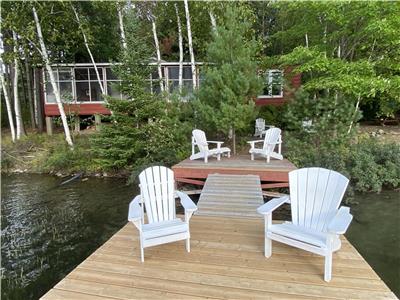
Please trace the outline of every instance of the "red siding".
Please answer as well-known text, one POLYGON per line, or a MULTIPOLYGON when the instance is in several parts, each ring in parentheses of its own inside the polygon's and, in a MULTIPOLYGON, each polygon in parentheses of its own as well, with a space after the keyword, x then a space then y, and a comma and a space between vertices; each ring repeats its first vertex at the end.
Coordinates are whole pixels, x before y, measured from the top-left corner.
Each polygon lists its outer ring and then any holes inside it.
MULTIPOLYGON (((97 103, 84 103, 80 104, 76 104, 64 105, 64 109, 66 113, 71 112, 78 113, 76 114, 83 115, 91 115, 98 114, 109 115, 112 113, 103 105, 105 104, 97 103)), ((45 104, 45 115, 48 116, 58 116, 60 115, 59 110, 57 106, 57 104, 45 104)))
MULTIPOLYGON (((293 95, 293 91, 284 90, 283 93, 283 97, 267 97, 257 98, 256 101, 256 105, 258 106, 271 105, 277 106, 282 105, 286 102, 291 99, 293 95)), ((290 79, 290 87, 296 90, 301 86, 301 74, 292 74, 290 73, 291 69, 287 69, 286 71, 285 69, 285 74, 289 74, 288 76, 290 79)))

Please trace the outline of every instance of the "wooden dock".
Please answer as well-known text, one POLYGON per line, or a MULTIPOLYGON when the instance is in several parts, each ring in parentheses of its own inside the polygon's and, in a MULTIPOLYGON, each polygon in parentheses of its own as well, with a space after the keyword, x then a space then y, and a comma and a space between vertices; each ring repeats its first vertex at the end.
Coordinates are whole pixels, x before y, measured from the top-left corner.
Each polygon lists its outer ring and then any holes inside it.
POLYGON ((200 215, 234 217, 240 217, 259 218, 262 216, 256 212, 256 209, 264 203, 260 180, 259 176, 253 175, 232 175, 210 174, 205 183, 198 202, 198 210, 195 214, 200 215))
POLYGON ((185 251, 184 241, 145 249, 145 263, 140 263, 139 235, 133 224, 128 224, 69 274, 42 298, 46 300, 67 299, 86 299, 90 300, 123 299, 264 299, 397 299, 350 243, 344 237, 342 249, 333 256, 333 277, 330 283, 323 281, 323 257, 318 256, 283 244, 273 242, 273 253, 271 258, 267 259, 263 256, 264 224, 262 219, 245 219, 241 218, 194 216, 190 223, 192 237, 191 241, 192 249, 191 254, 185 251))
POLYGON ((266 163, 266 160, 262 158, 257 158, 252 162, 249 155, 237 155, 230 158, 224 157, 219 161, 215 158, 210 158, 207 164, 201 159, 192 161, 188 159, 182 161, 172 167, 177 182, 193 184, 202 186, 209 174, 219 173, 220 174, 245 175, 256 175, 260 178, 263 188, 288 187, 288 173, 296 168, 293 164, 286 159, 281 160, 271 159, 270 163, 266 163))

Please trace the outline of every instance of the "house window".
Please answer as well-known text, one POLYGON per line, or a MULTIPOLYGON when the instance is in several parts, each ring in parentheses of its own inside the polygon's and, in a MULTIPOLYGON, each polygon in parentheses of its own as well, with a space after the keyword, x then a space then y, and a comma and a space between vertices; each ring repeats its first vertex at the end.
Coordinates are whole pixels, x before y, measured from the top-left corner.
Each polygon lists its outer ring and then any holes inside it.
MULTIPOLYGON (((54 68, 53 73, 60 92, 61 98, 63 102, 100 102, 104 101, 100 85, 97 76, 96 71, 94 67, 64 67, 60 68, 54 68)), ((110 67, 97 67, 100 79, 106 94, 117 99, 126 99, 121 93, 121 81, 112 72, 110 67)), ((56 99, 48 74, 47 73, 46 90, 46 103, 56 103, 56 99)))
MULTIPOLYGON (((80 68, 75 68, 75 77, 76 97, 76 101, 81 102, 98 102, 103 101, 102 93, 100 85, 97 76, 95 68, 84 68, 78 67, 80 68)), ((104 86, 104 75, 103 68, 97 68, 98 70, 99 76, 103 86, 104 86)))
MULTIPOLYGON (((53 71, 53 74, 55 78, 56 83, 60 92, 61 98, 66 102, 73 101, 73 81, 72 77, 71 68, 61 68, 53 71)), ((46 99, 47 103, 56 103, 56 99, 51 82, 49 79, 46 83, 46 99)))
POLYGON ((126 97, 122 95, 121 90, 121 83, 122 81, 115 76, 112 72, 111 68, 107 67, 109 68, 105 68, 106 70, 106 74, 107 88, 106 86, 107 91, 107 95, 108 95, 113 98, 118 99, 126 99, 126 97))
POLYGON ((283 95, 283 71, 279 70, 268 70, 265 74, 265 83, 262 96, 260 97, 282 97, 283 95))
MULTIPOLYGON (((168 76, 168 87, 169 93, 178 92, 179 90, 179 65, 177 66, 170 66, 166 67, 168 76)), ((183 66, 182 73, 182 82, 183 86, 182 88, 183 92, 188 94, 192 94, 193 90, 193 86, 192 75, 191 66, 183 66)))

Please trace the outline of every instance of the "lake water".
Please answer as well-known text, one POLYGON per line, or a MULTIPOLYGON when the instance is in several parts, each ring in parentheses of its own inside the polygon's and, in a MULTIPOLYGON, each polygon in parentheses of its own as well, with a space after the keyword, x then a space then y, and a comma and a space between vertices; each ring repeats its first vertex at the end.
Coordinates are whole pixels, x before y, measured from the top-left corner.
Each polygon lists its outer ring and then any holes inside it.
MULTIPOLYGON (((127 213, 129 201, 137 194, 137 188, 133 186, 126 186, 124 179, 91 178, 84 181, 78 179, 61 186, 62 179, 56 177, 41 175, 2 175, 1 190, 2 194, 1 211, 1 230, 2 286, 1 293, 2 299, 37 299, 64 277, 127 222, 127 213)), ((352 208, 355 218, 346 236, 396 294, 400 296, 400 283, 399 279, 400 267, 400 205, 399 192, 387 191, 378 194, 357 195, 357 199, 361 204, 352 208)))

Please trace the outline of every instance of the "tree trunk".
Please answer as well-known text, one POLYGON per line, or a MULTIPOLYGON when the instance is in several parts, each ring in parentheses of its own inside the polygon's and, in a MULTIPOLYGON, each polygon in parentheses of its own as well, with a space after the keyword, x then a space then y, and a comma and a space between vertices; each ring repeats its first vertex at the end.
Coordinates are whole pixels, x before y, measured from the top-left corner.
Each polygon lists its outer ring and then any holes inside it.
POLYGON ((186 19, 187 23, 188 41, 189 50, 191 63, 192 75, 193 89, 196 89, 197 85, 197 82, 195 61, 193 49, 192 38, 191 28, 190 21, 190 16, 189 11, 188 0, 184 0, 185 10, 186 19))
POLYGON ((236 155, 236 134, 235 129, 236 128, 232 127, 232 136, 233 150, 233 154, 236 155))
POLYGON ((57 104, 60 114, 65 134, 66 141, 71 148, 73 148, 73 144, 66 116, 63 105, 61 99, 60 93, 57 85, 47 52, 47 51, 42 34, 41 27, 37 13, 34 5, 32 9, 33 13, 36 27, 39 41, 41 50, 41 54, 45 64, 46 69, 49 75, 51 84, 55 95, 57 104))
POLYGON ((39 92, 40 92, 38 76, 37 72, 38 72, 35 68, 33 71, 33 90, 34 108, 35 120, 38 128, 38 132, 41 133, 43 132, 43 121, 42 108, 42 104, 40 100, 39 92))
POLYGON ((357 113, 358 108, 360 103, 361 96, 359 94, 357 101, 354 113, 351 120, 348 131, 348 134, 350 134, 354 121, 354 118, 357 113))
POLYGON ((125 51, 127 50, 127 47, 125 33, 123 20, 123 16, 122 12, 123 8, 120 6, 118 6, 118 15, 120 31, 121 40, 122 46, 125 51))
POLYGON ((74 13, 79 27, 81 31, 82 35, 84 39, 84 43, 91 60, 96 73, 97 78, 102 94, 105 95, 105 91, 102 80, 101 80, 96 63, 93 56, 88 43, 87 37, 81 25, 80 21, 79 16, 76 10, 72 4, 71 2, 71 6, 74 13))
POLYGON ((18 92, 19 71, 18 60, 17 40, 17 36, 15 32, 13 30, 14 52, 14 76, 13 85, 14 103, 14 107, 16 122, 16 139, 19 140, 25 133, 22 116, 21 111, 21 107, 18 92))
POLYGON ((308 35, 309 34, 305 33, 305 40, 306 48, 309 48, 309 44, 308 35))
MULTIPOLYGON (((15 130, 13 117, 11 103, 6 85, 4 76, 3 72, 0 72, 0 79, 4 97, 6 106, 9 123, 11 132, 12 141, 15 142, 16 138, 16 135, 15 130)), ((3 67, 3 64, 2 59, 1 57, 0 66, 3 67)))
POLYGON ((161 56, 159 44, 157 34, 156 25, 154 17, 151 19, 152 25, 153 36, 155 44, 157 59, 157 63, 159 79, 159 83, 161 92, 164 92, 164 88, 162 72, 161 63, 161 56))
POLYGON ((31 69, 29 65, 29 60, 28 55, 26 55, 25 60, 25 66, 26 78, 27 88, 29 109, 30 113, 31 121, 31 126, 34 130, 36 128, 36 124, 34 108, 34 102, 32 94, 32 84, 31 69))
POLYGON ((212 30, 215 34, 216 33, 217 27, 216 20, 214 15, 212 11, 210 9, 209 13, 212 29, 212 30))
POLYGON ((177 4, 175 4, 175 8, 177 19, 178 30, 179 42, 179 89, 180 93, 182 93, 183 83, 183 39, 182 32, 181 23, 178 10, 177 4))

